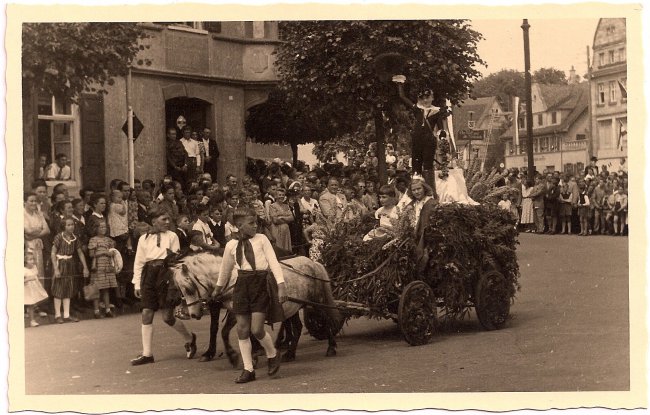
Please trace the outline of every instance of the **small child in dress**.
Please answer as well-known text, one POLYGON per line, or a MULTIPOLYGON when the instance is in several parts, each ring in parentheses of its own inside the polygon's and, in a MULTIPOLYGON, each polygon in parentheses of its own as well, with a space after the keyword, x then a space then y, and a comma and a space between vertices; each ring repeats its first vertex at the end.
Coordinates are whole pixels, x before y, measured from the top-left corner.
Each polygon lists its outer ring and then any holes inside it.
POLYGON ((270 270, 278 286, 278 297, 280 304, 287 300, 282 270, 270 242, 266 236, 257 232, 257 215, 255 210, 249 208, 236 211, 232 218, 239 231, 237 239, 233 239, 226 244, 219 276, 213 297, 218 298, 230 278, 234 267, 238 273, 233 295, 233 311, 236 316, 240 351, 245 368, 235 382, 246 383, 255 380, 252 355, 251 333, 257 338, 265 350, 268 361, 268 375, 275 375, 279 369, 281 357, 274 345, 272 338, 264 329, 264 322, 272 301, 269 294, 267 278, 270 270))
POLYGON ((38 279, 38 271, 34 254, 30 251, 26 251, 24 255, 24 304, 26 305, 31 327, 38 327, 39 323, 35 319, 35 306, 48 298, 48 294, 42 286, 38 279))
POLYGON ((588 230, 589 208, 590 204, 589 199, 587 192, 588 192, 586 185, 584 181, 580 181, 579 186, 580 193, 578 200, 578 214, 580 221, 580 227, 581 231, 578 235, 584 236, 588 236, 588 230))
MULTIPOLYGON (((91 238, 88 245, 89 255, 93 260, 93 266, 90 275, 90 282, 96 284, 100 292, 100 296, 105 306, 105 317, 114 317, 110 305, 109 297, 110 289, 117 287, 117 283, 113 258, 114 254, 110 250, 115 247, 115 242, 110 238, 106 236, 107 227, 104 221, 98 223, 96 231, 96 235, 91 238)), ((99 307, 99 299, 95 299, 93 302, 95 319, 104 317, 100 312, 99 307)))
POLYGON ((76 271, 74 256, 76 254, 83 267, 83 275, 85 279, 89 276, 89 272, 80 240, 74 235, 75 223, 71 216, 62 220, 64 230, 58 234, 54 239, 51 254, 51 258, 54 270, 52 286, 52 293, 54 298, 55 318, 57 323, 61 324, 65 322, 79 322, 77 318, 70 315, 70 300, 74 293, 74 278, 76 271), (61 316, 61 305, 63 305, 63 319, 61 316))
POLYGON ((392 221, 398 219, 397 206, 396 208, 397 200, 394 186, 385 185, 380 188, 379 195, 380 208, 375 211, 375 218, 379 220, 379 226, 366 234, 363 239, 364 241, 368 241, 372 239, 389 235, 393 228, 393 224, 392 221))

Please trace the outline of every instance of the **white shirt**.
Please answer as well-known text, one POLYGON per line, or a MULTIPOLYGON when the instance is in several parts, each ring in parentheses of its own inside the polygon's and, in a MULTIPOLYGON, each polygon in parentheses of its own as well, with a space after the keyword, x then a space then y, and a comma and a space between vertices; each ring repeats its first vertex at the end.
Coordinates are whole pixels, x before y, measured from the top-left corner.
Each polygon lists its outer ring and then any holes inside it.
POLYGON ((180 141, 183 145, 185 149, 188 154, 188 157, 197 157, 199 154, 198 142, 192 139, 189 139, 181 138, 180 141))
POLYGON ((52 163, 48 168, 47 175, 47 180, 70 180, 71 176, 71 171, 70 167, 66 165, 61 168, 56 163, 52 163), (58 175, 60 171, 60 176, 58 175))
POLYGON ((140 289, 141 276, 144 265, 148 262, 153 260, 166 258, 168 249, 175 253, 179 252, 180 246, 178 236, 173 232, 170 231, 160 232, 161 241, 159 246, 157 246, 157 235, 146 233, 139 238, 134 264, 134 271, 132 282, 134 285, 135 289, 140 289))
MULTIPOLYGON (((282 269, 278 261, 270 242, 266 236, 262 234, 257 234, 249 239, 252 246, 255 257, 256 270, 271 270, 278 284, 284 282, 282 269)), ((236 261, 236 250, 239 240, 231 240, 226 244, 217 285, 222 287, 226 285, 232 273, 232 269, 239 270, 254 270, 243 255, 241 268, 236 261)))
POLYGON ((211 243, 211 239, 213 238, 213 234, 210 229, 209 225, 199 219, 197 219, 197 220, 193 226, 192 230, 200 231, 202 233, 203 237, 203 242, 209 244, 211 243))
POLYGON ((303 196, 300 200, 300 205, 302 210, 310 212, 312 214, 314 214, 314 211, 319 211, 320 209, 317 199, 311 198, 308 202, 303 196))

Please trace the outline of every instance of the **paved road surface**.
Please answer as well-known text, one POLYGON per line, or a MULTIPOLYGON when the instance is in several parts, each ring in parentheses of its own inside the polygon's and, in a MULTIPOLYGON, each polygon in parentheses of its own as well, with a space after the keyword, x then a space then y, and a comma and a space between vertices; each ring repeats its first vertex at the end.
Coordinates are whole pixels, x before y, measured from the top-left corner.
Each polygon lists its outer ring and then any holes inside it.
MULTIPOLYGON (((185 359, 181 339, 157 317, 155 321, 154 350, 156 364, 132 367, 128 363, 141 349, 139 315, 127 315, 112 319, 83 321, 77 324, 49 325, 26 329, 26 394, 220 393, 325 392, 457 392, 480 391, 592 391, 629 389, 629 350, 627 238, 600 236, 587 237, 521 234, 519 256, 522 289, 512 309, 512 319, 504 330, 484 332, 473 313, 451 331, 438 335, 430 345, 410 348, 402 339, 398 328, 392 321, 360 319, 350 321, 338 339, 338 357, 325 358, 326 343, 304 335, 300 341, 297 360, 282 366, 278 379, 268 379, 264 369, 258 370, 258 380, 252 385, 238 385, 233 382, 239 371, 231 368, 224 357, 208 363, 185 359)), ((208 321, 188 322, 189 327, 198 334, 200 351, 207 345, 208 321)), ((236 345, 234 330, 231 341, 236 345)))

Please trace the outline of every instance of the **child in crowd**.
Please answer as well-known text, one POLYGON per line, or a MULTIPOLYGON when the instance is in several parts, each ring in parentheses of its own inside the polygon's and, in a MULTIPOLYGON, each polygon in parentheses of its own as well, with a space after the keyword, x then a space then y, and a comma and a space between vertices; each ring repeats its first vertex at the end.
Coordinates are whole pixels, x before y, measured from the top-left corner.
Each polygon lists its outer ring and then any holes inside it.
POLYGON ((212 207, 208 224, 213 234, 214 238, 222 248, 226 243, 225 232, 225 223, 223 220, 223 213, 221 208, 217 206, 212 207))
POLYGON ((88 277, 89 273, 84 254, 79 239, 74 235, 75 221, 70 217, 63 219, 64 230, 55 236, 52 248, 51 256, 54 272, 52 286, 52 293, 54 300, 55 316, 57 323, 61 324, 65 322, 79 322, 77 318, 70 315, 70 300, 74 294, 74 277, 76 273, 76 267, 73 258, 76 253, 83 267, 83 274, 84 278, 88 277), (61 305, 63 305, 63 319, 61 316, 61 305))
POLYGON ((578 199, 578 214, 580 221, 580 231, 579 235, 584 236, 588 236, 588 225, 589 207, 590 205, 586 185, 584 181, 580 181, 578 185, 580 191, 578 199))
MULTIPOLYGON (((110 238, 106 236, 107 228, 105 222, 99 222, 98 226, 96 230, 96 235, 91 238, 88 245, 89 255, 93 260, 93 264, 90 275, 90 282, 96 284, 99 290, 105 306, 105 316, 108 317, 114 317, 110 307, 109 296, 110 289, 117 287, 115 268, 113 262, 113 254, 110 250, 115 248, 115 242, 110 238)), ((100 312, 99 305, 99 299, 95 299, 93 302, 95 319, 104 317, 100 312)))
POLYGON ((35 306, 39 303, 45 301, 48 297, 47 293, 39 281, 38 276, 38 271, 34 254, 30 251, 26 251, 24 255, 24 303, 27 308, 28 315, 30 320, 30 327, 36 327, 40 325, 35 319, 35 306))
POLYGON ((497 205, 504 210, 510 213, 510 214, 516 222, 518 224, 519 219, 519 215, 516 207, 511 200, 511 196, 510 192, 507 192, 502 195, 502 199, 498 203, 497 205))
POLYGON ((558 212, 561 223, 561 234, 571 234, 571 228, 572 224, 571 222, 572 208, 571 191, 568 182, 564 182, 560 187, 559 204, 559 208, 558 212))
POLYGON ((209 207, 204 205, 197 206, 197 213, 198 217, 195 223, 192 228, 193 231, 199 231, 202 235, 202 239, 199 245, 202 249, 207 251, 214 252, 218 251, 220 247, 218 243, 214 238, 211 230, 208 224, 210 220, 209 219, 209 207))
POLYGON ((627 194, 625 190, 618 188, 614 193, 614 214, 613 221, 614 235, 622 235, 626 221, 626 213, 628 201, 627 198, 627 194))
POLYGON ((239 240, 232 240, 226 244, 223 260, 216 288, 213 296, 218 297, 226 285, 234 269, 238 270, 238 275, 233 294, 233 311, 236 316, 240 351, 244 364, 244 369, 235 382, 240 383, 246 383, 255 380, 252 356, 252 346, 250 340, 251 333, 259 340, 265 351, 268 359, 268 373, 271 377, 279 371, 281 357, 274 346, 272 338, 264 329, 264 324, 267 312, 272 300, 269 294, 267 278, 270 269, 278 287, 278 298, 281 304, 287 300, 282 270, 269 240, 262 234, 257 233, 257 213, 251 209, 237 210, 234 216, 234 221, 239 231, 239 240))
POLYGON ((613 234, 613 222, 615 215, 614 211, 615 205, 615 196, 616 198, 614 191, 606 197, 605 202, 603 209, 603 214, 605 217, 605 224, 603 229, 603 233, 609 234, 613 234))
POLYGON ((190 247, 190 242, 189 232, 193 229, 189 219, 188 215, 182 214, 177 218, 176 227, 176 233, 178 237, 179 241, 180 251, 182 252, 187 251, 190 247))
POLYGON ((533 182, 529 180, 522 180, 522 210, 520 224, 524 226, 525 232, 529 233, 534 230, 534 214, 533 201, 531 195, 533 188, 533 182))
POLYGON ((368 241, 372 239, 389 235, 393 228, 393 220, 398 220, 398 214, 396 205, 397 201, 395 190, 393 186, 385 185, 380 187, 379 196, 379 202, 381 206, 375 213, 375 218, 379 220, 379 226, 366 234, 363 239, 364 241, 368 241))

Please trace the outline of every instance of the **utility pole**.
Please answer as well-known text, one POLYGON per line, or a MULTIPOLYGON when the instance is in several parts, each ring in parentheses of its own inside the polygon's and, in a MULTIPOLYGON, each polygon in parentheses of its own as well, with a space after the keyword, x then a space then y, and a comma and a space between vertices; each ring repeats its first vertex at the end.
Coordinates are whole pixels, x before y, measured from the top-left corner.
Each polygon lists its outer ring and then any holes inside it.
POLYGON ((523 31, 525 61, 525 78, 526 100, 526 119, 527 139, 526 143, 527 153, 528 177, 529 180, 534 180, 534 166, 533 143, 533 125, 532 102, 532 93, 531 86, 532 82, 530 68, 529 27, 528 19, 523 19, 523 23, 521 27, 523 31))
POLYGON ((593 155, 594 151, 593 137, 592 132, 593 132, 592 117, 592 77, 592 70, 590 54, 590 47, 586 45, 587 59, 587 64, 588 72, 587 76, 588 86, 588 118, 589 116, 588 128, 589 136, 587 145, 587 159, 585 165, 589 164, 589 161, 593 155))
POLYGON ((134 161, 133 116, 133 109, 131 100, 132 80, 132 75, 130 67, 129 69, 126 81, 126 90, 127 112, 128 134, 127 132, 128 148, 128 177, 129 185, 132 189, 134 186, 134 181, 135 177, 134 172, 134 161))

